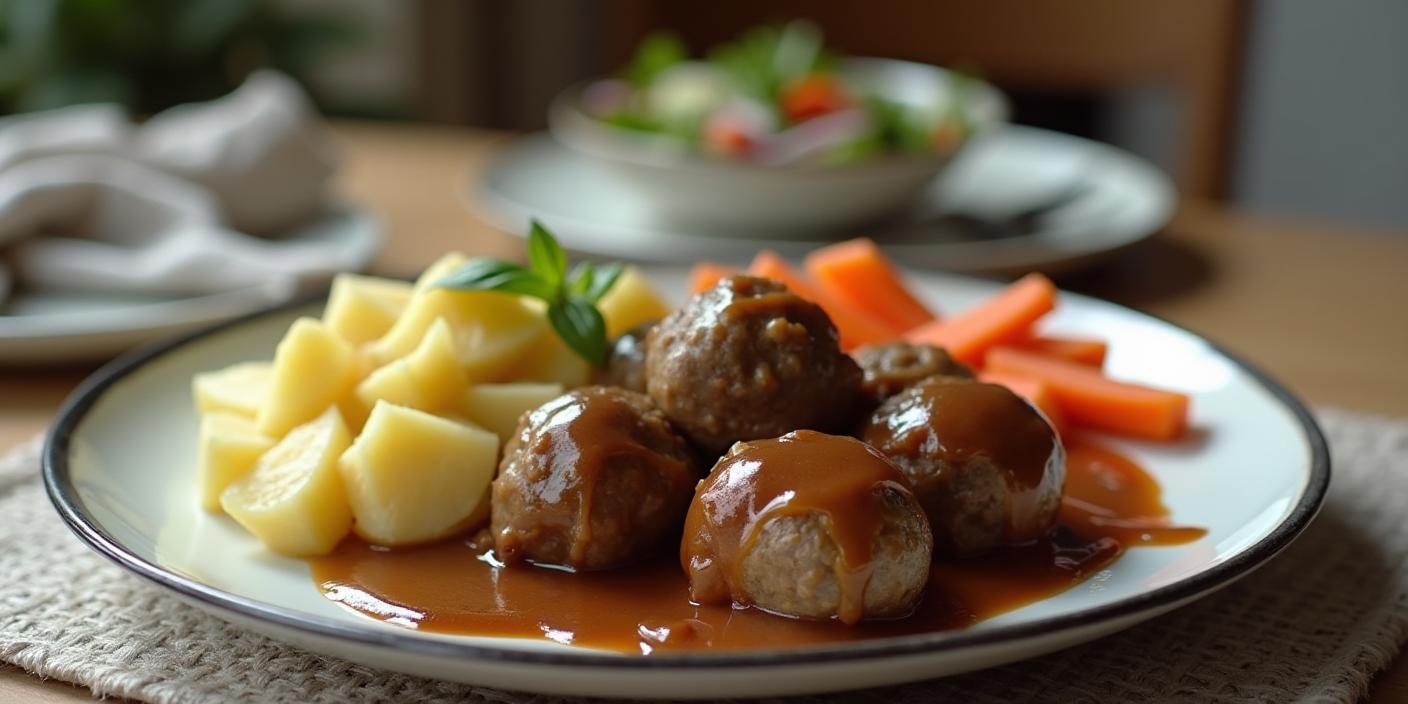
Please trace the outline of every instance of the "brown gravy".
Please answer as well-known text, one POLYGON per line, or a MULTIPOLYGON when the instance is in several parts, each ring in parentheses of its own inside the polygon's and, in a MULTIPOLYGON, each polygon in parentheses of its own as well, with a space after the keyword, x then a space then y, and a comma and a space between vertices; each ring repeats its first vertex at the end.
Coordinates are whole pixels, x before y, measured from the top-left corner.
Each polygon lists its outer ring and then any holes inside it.
POLYGON ((916 613, 905 619, 845 625, 837 622, 788 619, 751 609, 737 610, 727 605, 691 605, 687 581, 675 556, 620 570, 574 574, 546 568, 494 568, 462 539, 416 548, 389 550, 349 538, 331 555, 312 561, 313 577, 327 597, 367 616, 411 628, 447 633, 536 638, 632 653, 706 649, 735 650, 835 643, 960 628, 1064 591, 1113 562, 1127 546, 1184 544, 1203 536, 1204 529, 1172 526, 1155 480, 1127 457, 1079 438, 1067 439, 1067 484, 1058 530, 1030 545, 979 558, 934 564, 929 592, 916 613))
MULTIPOLYGON (((1002 386, 953 377, 933 377, 912 386, 888 402, 861 431, 861 439, 888 455, 909 458, 939 456, 950 466, 962 466, 978 455, 988 457, 1005 475, 1009 505, 1003 530, 1003 544, 1023 544, 1038 538, 1049 529, 1055 496, 1062 492, 1062 445, 1051 427, 1026 401, 1002 386)), ((953 472, 917 472, 908 468, 915 492, 931 516, 954 516, 941 498, 948 494, 946 487, 953 479, 953 472)))
MULTIPOLYGON (((870 578, 872 544, 880 530, 882 490, 888 484, 903 492, 906 478, 876 450, 852 438, 801 430, 773 439, 736 444, 704 481, 686 518, 680 566, 696 574, 692 595, 695 602, 729 604, 741 590, 743 556, 748 554, 757 537, 757 528, 773 517, 818 512, 826 516, 826 528, 839 551, 840 621, 853 624, 861 619, 866 585, 870 578), (840 468, 845 471, 816 471, 820 468, 840 468)), ((922 511, 911 498, 914 512, 922 511)))

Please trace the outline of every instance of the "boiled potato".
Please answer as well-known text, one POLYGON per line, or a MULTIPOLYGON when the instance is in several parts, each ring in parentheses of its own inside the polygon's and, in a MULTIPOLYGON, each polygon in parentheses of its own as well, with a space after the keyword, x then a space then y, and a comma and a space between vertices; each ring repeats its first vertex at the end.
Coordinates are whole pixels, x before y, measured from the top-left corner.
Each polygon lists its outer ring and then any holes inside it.
POLYGON ((533 409, 565 392, 563 385, 555 383, 521 383, 482 384, 469 387, 464 393, 463 410, 469 420, 495 433, 502 443, 506 443, 515 430, 520 416, 527 411, 533 409))
POLYGON ((430 412, 446 409, 459 401, 467 383, 449 326, 443 318, 436 320, 414 351, 403 359, 397 360, 372 372, 356 389, 356 397, 366 409, 371 409, 381 400, 430 412))
POLYGON ((352 440, 336 408, 329 408, 313 421, 293 429, 276 445, 261 456, 252 471, 228 486, 221 495, 220 504, 229 515, 274 551, 291 556, 313 556, 327 554, 348 534, 352 524, 352 512, 337 462, 352 440))
POLYGON ((661 319, 670 312, 671 307, 653 288, 644 273, 634 266, 626 268, 611 288, 600 300, 597 305, 606 322, 608 338, 613 338, 643 323, 661 319))
POLYGON ((457 402, 468 383, 466 373, 462 368, 453 333, 447 321, 442 318, 435 321, 412 353, 404 358, 426 404, 435 408, 447 407, 457 402))
POLYGON ((458 269, 469 260, 468 256, 460 252, 451 252, 443 255, 425 269, 417 279, 414 285, 414 290, 418 293, 428 290, 436 285, 444 278, 458 269))
POLYGON ((455 349, 468 382, 488 381, 500 379, 544 333, 548 326, 540 308, 515 295, 483 291, 460 292, 441 289, 431 289, 415 296, 402 316, 387 334, 367 347, 368 351, 379 364, 385 364, 410 354, 420 343, 436 320, 443 318, 451 329, 455 349))
POLYGON ((260 457, 274 445, 274 441, 258 432, 252 419, 246 416, 220 411, 213 411, 202 416, 198 439, 198 481, 201 504, 207 511, 220 512, 220 494, 232 483, 250 472, 260 457))
POLYGON ((513 380, 562 384, 569 388, 585 385, 590 382, 592 374, 592 365, 577 354, 562 341, 555 331, 549 330, 528 350, 521 361, 516 363, 510 376, 513 380))
POLYGON ((323 319, 328 328, 355 346, 375 340, 389 330, 411 299, 413 287, 410 283, 388 279, 347 274, 340 274, 334 278, 323 319))
POLYGON ((234 413, 253 418, 267 396, 272 376, 272 364, 265 362, 245 362, 216 371, 196 374, 193 379, 193 391, 198 411, 204 413, 219 411, 234 413))
POLYGON ((272 437, 281 437, 292 428, 311 420, 344 397, 355 382, 357 364, 352 347, 317 319, 301 318, 295 321, 276 348, 269 393, 256 418, 259 432, 272 437))
POLYGON ((355 518, 354 531, 369 542, 384 545, 402 545, 431 541, 471 527, 488 516, 489 488, 497 467, 498 437, 483 429, 384 401, 376 403, 361 435, 338 462, 355 518))
POLYGON ((434 409, 423 397, 407 360, 397 360, 374 371, 356 387, 355 394, 356 400, 363 406, 363 416, 380 401, 386 401, 395 404, 430 411, 434 409))

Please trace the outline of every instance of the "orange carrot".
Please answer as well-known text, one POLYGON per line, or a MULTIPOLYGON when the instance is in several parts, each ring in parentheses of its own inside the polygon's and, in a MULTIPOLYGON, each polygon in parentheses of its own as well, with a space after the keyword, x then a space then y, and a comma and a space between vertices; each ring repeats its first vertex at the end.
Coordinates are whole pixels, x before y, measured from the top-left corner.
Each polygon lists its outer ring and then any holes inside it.
POLYGON ((986 372, 1022 375, 1040 380, 1048 385, 1063 416, 1073 424, 1153 440, 1172 440, 1181 435, 1187 424, 1189 398, 1183 394, 1131 383, 1115 381, 1089 366, 1010 348, 997 348, 988 352, 986 372))
POLYGON ((936 316, 907 288, 899 272, 874 242, 867 238, 860 238, 827 246, 811 252, 805 259, 805 268, 814 280, 827 292, 895 328, 907 331, 934 320, 936 316))
POLYGON ((1064 431, 1065 419, 1050 387, 1046 382, 1027 376, 1011 373, 985 370, 977 376, 983 382, 1001 385, 1025 399, 1042 412, 1058 431, 1064 431))
POLYGON ((691 269, 689 289, 691 294, 698 294, 711 288, 720 280, 725 277, 736 273, 736 269, 708 261, 701 261, 691 269))
POLYGON ((943 320, 937 320, 909 331, 905 336, 911 342, 930 344, 945 348, 958 360, 971 364, 980 364, 989 348, 1022 339, 1036 320, 1054 308, 1056 299, 1056 288, 1045 276, 1033 273, 1010 285, 1000 293, 959 315, 943 320))
POLYGON ((1095 367, 1102 367, 1107 353, 1107 343, 1099 339, 1033 335, 1012 343, 1017 348, 1095 367))
POLYGON ((749 274, 778 281, 787 286, 789 290, 804 299, 814 302, 824 310, 837 328, 843 349, 848 350, 861 345, 888 342, 897 339, 902 331, 893 329, 843 301, 830 296, 794 268, 778 254, 770 250, 760 250, 747 270, 749 274))

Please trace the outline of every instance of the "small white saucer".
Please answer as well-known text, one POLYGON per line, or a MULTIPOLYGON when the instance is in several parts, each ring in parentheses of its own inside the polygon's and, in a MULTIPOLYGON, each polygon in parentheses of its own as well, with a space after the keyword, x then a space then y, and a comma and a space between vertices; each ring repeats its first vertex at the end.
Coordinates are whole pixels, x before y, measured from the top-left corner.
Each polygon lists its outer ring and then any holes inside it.
MULTIPOLYGON (((97 360, 111 357, 143 343, 200 328, 290 300, 299 294, 296 286, 282 280, 243 289, 196 296, 84 294, 16 291, 0 305, 0 366, 49 365, 97 360)), ((379 251, 382 239, 379 225, 371 215, 353 208, 336 207, 321 218, 284 236, 283 240, 334 241, 358 270, 365 267, 379 251)))
POLYGON ((583 254, 658 263, 712 260, 727 263, 746 262, 760 247, 795 256, 830 241, 867 234, 881 244, 892 256, 908 265, 974 273, 1010 273, 1034 270, 1050 272, 1086 264, 1147 238, 1168 223, 1177 202, 1176 192, 1167 176, 1146 161, 1107 145, 1052 131, 1012 125, 973 143, 907 216, 868 228, 801 237, 670 222, 653 212, 649 202, 596 161, 568 150, 546 135, 531 135, 506 146, 496 157, 472 193, 477 212, 505 231, 526 234, 529 218, 540 219, 570 249, 583 254), (1079 194, 1044 215, 1031 233, 1002 239, 981 239, 933 217, 946 211, 995 218, 1020 211, 1072 189, 1079 194))

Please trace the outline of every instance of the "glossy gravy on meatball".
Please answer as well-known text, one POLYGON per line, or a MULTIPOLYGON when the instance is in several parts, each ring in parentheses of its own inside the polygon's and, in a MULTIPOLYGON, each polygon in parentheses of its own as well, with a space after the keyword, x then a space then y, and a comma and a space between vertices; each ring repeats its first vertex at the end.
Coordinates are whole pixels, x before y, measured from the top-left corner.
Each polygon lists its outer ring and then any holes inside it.
POLYGON ((516 436, 507 444, 498 477, 494 480, 491 527, 499 558, 509 564, 528 561, 579 569, 601 569, 641 559, 674 537, 697 478, 686 446, 644 395, 613 387, 584 387, 560 396, 523 416, 516 436))
POLYGON ((659 321, 649 321, 623 333, 612 342, 606 364, 595 371, 595 379, 598 384, 618 387, 642 393, 646 392, 645 368, 646 342, 649 331, 657 325, 659 321))
MULTIPOLYGON (((839 553, 835 572, 840 596, 835 615, 844 623, 856 623, 864 616, 866 591, 874 570, 872 549, 884 524, 884 492, 891 489, 912 504, 917 519, 920 514, 903 477, 883 456, 854 439, 798 430, 777 439, 740 443, 723 458, 699 488, 687 516, 681 554, 682 565, 691 578, 691 595, 697 603, 739 603, 745 599, 743 566, 768 521, 783 516, 822 515, 826 532, 839 553)), ((926 540, 920 550, 926 563, 931 544, 926 540)))
POLYGON ((883 453, 905 472, 934 524, 937 543, 953 542, 957 554, 971 554, 998 545, 1017 545, 1036 540, 1053 526, 1065 476, 1065 453, 1053 429, 1031 406, 1003 386, 935 376, 886 401, 862 430, 860 438, 883 453), (992 531, 1002 534, 974 538, 960 535, 991 520, 965 520, 945 537, 945 518, 960 515, 984 499, 1000 500, 999 515, 992 531), (959 487, 966 473, 994 473, 1002 487, 959 487), (982 549, 968 549, 964 543, 980 543, 982 549))
POLYGON ((668 316, 648 334, 644 376, 649 394, 676 427, 698 447, 716 456, 726 451, 734 442, 775 437, 797 429, 838 430, 851 421, 854 397, 859 391, 861 371, 852 359, 840 350, 836 328, 820 307, 793 294, 778 282, 746 276, 732 276, 693 298, 668 316))

